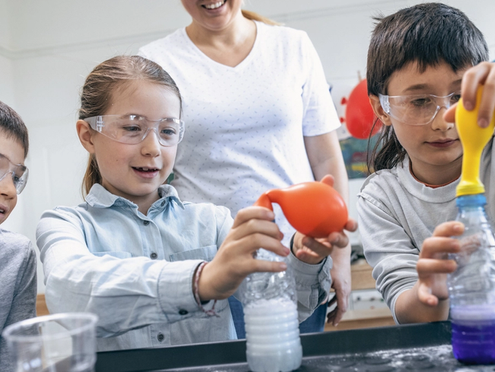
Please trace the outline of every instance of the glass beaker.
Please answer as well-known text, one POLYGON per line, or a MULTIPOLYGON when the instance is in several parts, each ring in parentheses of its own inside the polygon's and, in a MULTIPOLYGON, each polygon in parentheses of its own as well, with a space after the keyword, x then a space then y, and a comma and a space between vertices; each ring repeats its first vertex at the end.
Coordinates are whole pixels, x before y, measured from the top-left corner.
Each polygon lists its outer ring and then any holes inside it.
POLYGON ((32 318, 15 323, 5 328, 2 334, 8 345, 16 372, 93 372, 96 359, 96 328, 97 316, 90 313, 61 313, 57 314, 32 318))

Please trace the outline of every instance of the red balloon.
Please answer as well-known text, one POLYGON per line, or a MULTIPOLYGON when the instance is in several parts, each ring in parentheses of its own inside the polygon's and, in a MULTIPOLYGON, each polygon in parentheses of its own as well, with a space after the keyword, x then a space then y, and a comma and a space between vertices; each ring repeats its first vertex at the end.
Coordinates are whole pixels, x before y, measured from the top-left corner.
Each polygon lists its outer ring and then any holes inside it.
MULTIPOLYGON (((346 103, 345 118, 346 126, 350 134, 354 137, 360 139, 367 139, 370 134, 372 126, 376 119, 376 117, 370 104, 367 89, 367 82, 364 78, 351 92, 346 103)), ((381 121, 378 120, 372 132, 372 135, 376 134, 380 129, 382 125, 381 121)))

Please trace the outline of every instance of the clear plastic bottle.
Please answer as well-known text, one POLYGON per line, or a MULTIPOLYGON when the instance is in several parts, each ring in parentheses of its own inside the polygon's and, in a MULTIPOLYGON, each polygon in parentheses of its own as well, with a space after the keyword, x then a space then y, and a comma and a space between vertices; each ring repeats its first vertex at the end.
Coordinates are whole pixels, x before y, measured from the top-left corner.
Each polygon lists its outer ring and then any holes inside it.
POLYGON ((462 222, 465 227, 464 235, 458 237, 462 248, 460 253, 450 255, 457 263, 458 267, 456 271, 448 276, 448 283, 450 306, 450 316, 452 327, 452 343, 454 355, 459 361, 469 364, 495 364, 495 240, 491 224, 485 212, 486 199, 484 194, 463 195, 457 198, 458 214, 456 220, 462 222))
MULTIPOLYGON (((302 360, 302 348, 299 335, 299 327, 294 276, 289 264, 287 270, 279 273, 252 273, 243 282, 241 288, 246 334, 247 347, 246 354, 249 367, 253 372, 286 372, 299 368, 302 360)), ((258 259, 274 261, 283 261, 287 259, 260 248, 257 254, 258 259)))

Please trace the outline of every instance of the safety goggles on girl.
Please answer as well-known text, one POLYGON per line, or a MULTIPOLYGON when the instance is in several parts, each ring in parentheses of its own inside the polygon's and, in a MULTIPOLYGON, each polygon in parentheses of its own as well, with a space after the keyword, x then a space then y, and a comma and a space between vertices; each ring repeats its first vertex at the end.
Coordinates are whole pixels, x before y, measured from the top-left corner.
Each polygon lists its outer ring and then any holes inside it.
POLYGON ((137 144, 143 141, 150 131, 154 131, 161 145, 167 147, 176 145, 182 140, 184 132, 184 122, 176 118, 165 118, 155 121, 148 120, 146 117, 137 115, 101 115, 84 119, 92 128, 107 137, 118 142, 128 144, 137 144))
POLYGON ((442 107, 447 109, 452 105, 458 102, 461 97, 460 92, 453 92, 446 96, 438 96, 431 94, 424 94, 393 96, 379 94, 380 103, 384 111, 391 117, 405 124, 419 126, 428 124, 432 122, 442 107))
POLYGON ((27 167, 21 164, 15 164, 11 162, 9 158, 2 154, 0 154, 0 182, 7 176, 11 174, 14 186, 15 186, 17 194, 20 194, 23 190, 27 182, 29 172, 27 167))

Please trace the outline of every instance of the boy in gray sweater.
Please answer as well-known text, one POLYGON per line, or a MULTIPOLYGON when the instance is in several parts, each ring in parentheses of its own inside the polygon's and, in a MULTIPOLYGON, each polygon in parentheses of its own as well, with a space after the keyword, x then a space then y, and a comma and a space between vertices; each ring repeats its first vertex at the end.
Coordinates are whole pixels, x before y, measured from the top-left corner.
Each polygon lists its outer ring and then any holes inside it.
MULTIPOLYGON (((372 152, 370 165, 374 172, 365 182, 360 192, 357 207, 364 253, 373 270, 377 288, 389 306, 398 324, 448 320, 450 306, 447 285, 447 274, 456 271, 456 262, 448 259, 448 253, 458 253, 461 248, 458 240, 450 238, 463 234, 464 226, 455 220, 457 212, 456 201, 456 190, 462 170, 463 150, 454 122, 455 105, 462 96, 464 106, 471 111, 475 107, 477 86, 484 84, 485 88, 480 103, 478 125, 486 127, 491 120, 495 104, 495 64, 487 62, 489 55, 488 46, 480 30, 459 9, 438 2, 417 4, 380 19, 373 32, 368 53, 367 82, 370 101, 376 115, 384 125, 376 146, 372 152)), ((485 186, 488 214, 495 217, 495 144, 493 136, 482 153, 480 178, 485 186)))
MULTIPOLYGON (((7 326, 13 323, 36 316, 36 257, 35 252, 29 239, 21 235, 0 228, 0 332, 7 326)), ((0 101, 0 225, 6 220, 16 205, 17 197, 21 192, 26 184, 28 176, 28 170, 24 163, 28 150, 28 132, 24 123, 17 113, 4 103, 0 101)), ((0 337, 0 372, 10 372, 15 370, 15 366, 7 347, 5 339, 0 337)))

